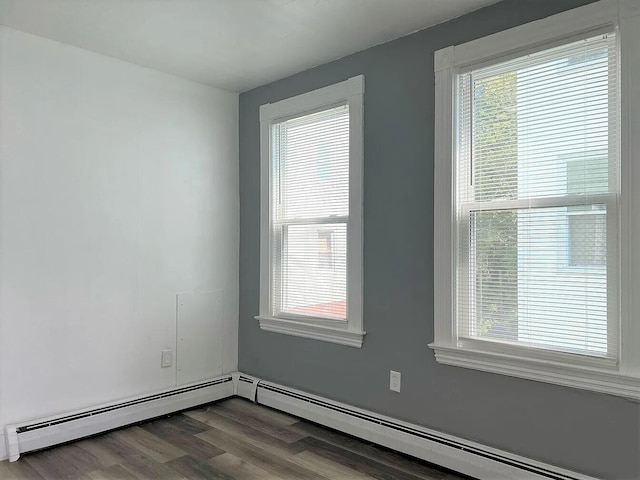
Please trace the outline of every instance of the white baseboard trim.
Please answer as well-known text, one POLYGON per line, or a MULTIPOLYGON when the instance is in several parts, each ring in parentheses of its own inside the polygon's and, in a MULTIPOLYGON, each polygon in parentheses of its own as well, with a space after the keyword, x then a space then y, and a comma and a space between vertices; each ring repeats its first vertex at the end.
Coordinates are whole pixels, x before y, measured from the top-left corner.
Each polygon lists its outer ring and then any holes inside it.
POLYGON ((0 432, 0 461, 8 460, 8 456, 5 443, 5 436, 4 432, 0 432))
POLYGON ((207 382, 202 382, 84 410, 8 426, 0 434, 0 459, 18 460, 20 454, 70 441, 226 398, 236 396, 282 411, 467 475, 482 480, 597 480, 592 477, 533 460, 517 455, 359 408, 236 372, 207 382))
POLYGON ((549 480, 596 480, 591 477, 490 447, 365 410, 269 382, 260 380, 248 375, 240 374, 237 392, 239 396, 369 441, 473 477, 482 480, 549 480))
POLYGON ((6 426, 3 435, 4 457, 12 461, 17 460, 21 454, 100 433, 149 419, 165 415, 235 395, 232 375, 226 375, 205 382, 201 382, 161 391, 154 394, 140 396, 91 408, 46 418, 6 426))

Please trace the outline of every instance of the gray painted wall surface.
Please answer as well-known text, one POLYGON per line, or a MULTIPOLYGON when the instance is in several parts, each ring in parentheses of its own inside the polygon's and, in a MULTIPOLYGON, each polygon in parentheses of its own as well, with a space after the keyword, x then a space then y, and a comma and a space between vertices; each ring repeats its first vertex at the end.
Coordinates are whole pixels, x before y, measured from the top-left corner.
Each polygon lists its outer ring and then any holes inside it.
POLYGON ((241 204, 239 370, 266 379, 554 464, 608 479, 640 479, 640 406, 625 399, 520 379, 437 364, 427 344, 433 340, 433 201, 434 99, 433 52, 448 45, 461 43, 590 2, 583 0, 509 0, 253 90, 240 95, 240 188, 241 204), (331 84, 359 74, 365 75, 364 300, 364 326, 367 333, 362 350, 343 346, 261 331, 254 317, 259 311, 259 106, 331 84), (390 368, 402 372, 402 392, 398 394, 388 390, 390 368))

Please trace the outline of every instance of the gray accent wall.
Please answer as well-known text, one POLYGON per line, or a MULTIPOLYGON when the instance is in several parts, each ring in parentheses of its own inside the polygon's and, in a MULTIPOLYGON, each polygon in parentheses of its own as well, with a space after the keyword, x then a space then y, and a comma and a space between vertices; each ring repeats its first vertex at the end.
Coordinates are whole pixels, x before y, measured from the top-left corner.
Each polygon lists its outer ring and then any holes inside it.
POLYGON ((427 344, 433 341, 433 294, 434 51, 450 45, 459 44, 590 2, 583 0, 507 0, 450 21, 317 67, 240 95, 240 278, 239 371, 519 454, 524 456, 607 479, 640 479, 640 405, 626 399, 494 374, 438 364, 427 344), (367 332, 362 349, 261 331, 257 319, 259 300, 259 217, 260 185, 259 106, 326 86, 360 74, 365 75, 364 244, 364 327, 367 332), (390 369, 402 372, 402 390, 400 394, 389 391, 390 369))

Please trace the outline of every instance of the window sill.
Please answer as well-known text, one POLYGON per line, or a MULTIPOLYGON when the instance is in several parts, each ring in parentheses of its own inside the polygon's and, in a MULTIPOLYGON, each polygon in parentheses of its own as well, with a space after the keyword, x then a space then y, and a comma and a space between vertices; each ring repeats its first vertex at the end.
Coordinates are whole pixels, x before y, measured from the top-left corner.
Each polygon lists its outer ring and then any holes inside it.
POLYGON ((321 326, 308 323, 271 317, 261 316, 254 317, 260 322, 260 328, 266 331, 307 338, 360 348, 362 347, 363 339, 365 332, 361 331, 355 331, 339 328, 321 326))
POLYGON ((556 362, 543 359, 537 360, 506 354, 466 349, 442 345, 430 344, 429 347, 433 349, 438 363, 533 380, 619 396, 638 401, 640 397, 640 378, 625 375, 618 372, 584 367, 556 362))

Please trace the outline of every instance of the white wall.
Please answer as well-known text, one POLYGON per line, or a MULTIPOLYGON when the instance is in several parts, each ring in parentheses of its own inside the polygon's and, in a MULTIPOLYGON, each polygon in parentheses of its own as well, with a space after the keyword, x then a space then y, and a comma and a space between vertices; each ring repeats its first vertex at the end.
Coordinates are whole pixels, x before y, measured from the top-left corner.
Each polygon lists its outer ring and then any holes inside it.
POLYGON ((176 293, 213 291, 212 296, 221 295, 219 344, 224 346, 222 371, 237 370, 238 266, 238 94, 201 85, 10 29, 0 28, 0 425, 89 406, 174 386, 177 380, 176 368, 160 368, 161 349, 176 348, 176 293))

